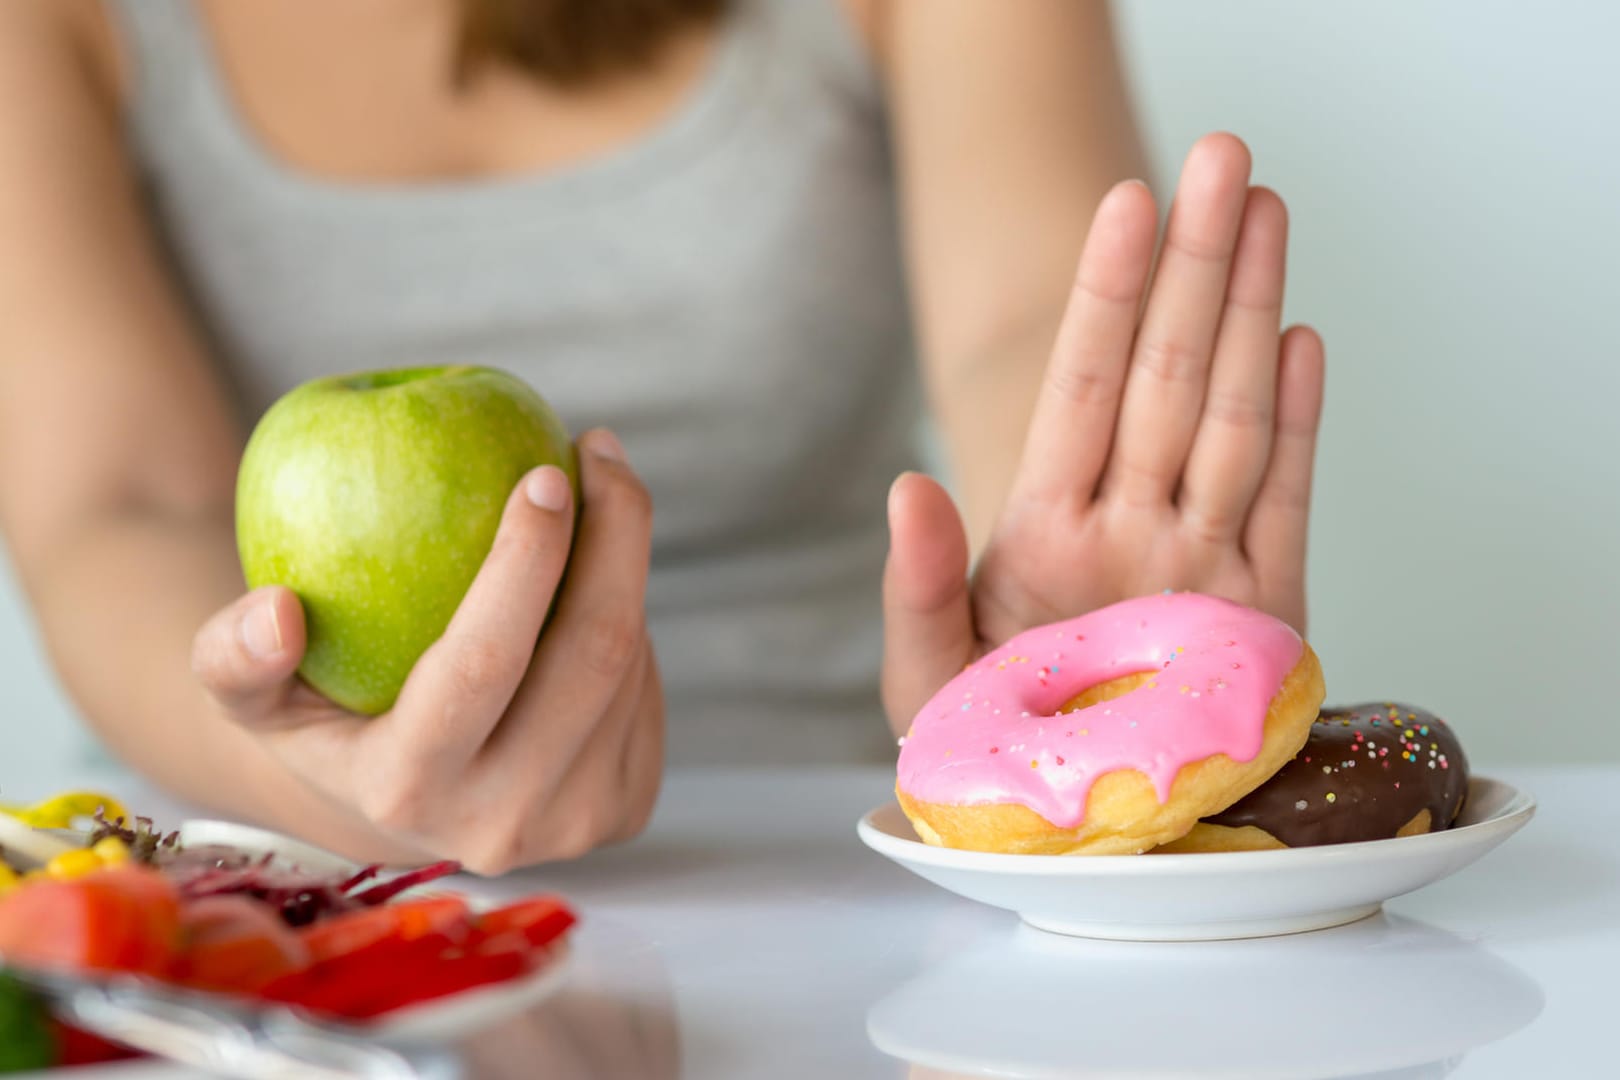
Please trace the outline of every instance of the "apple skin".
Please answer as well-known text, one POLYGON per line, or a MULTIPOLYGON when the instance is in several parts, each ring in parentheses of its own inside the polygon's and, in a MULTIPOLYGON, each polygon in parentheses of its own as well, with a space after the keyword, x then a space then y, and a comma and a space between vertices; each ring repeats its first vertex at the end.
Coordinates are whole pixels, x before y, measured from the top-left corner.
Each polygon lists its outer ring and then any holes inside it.
POLYGON ((247 586, 284 585, 300 596, 306 619, 307 647, 299 672, 311 686, 346 709, 373 716, 390 709, 418 657, 441 636, 490 549, 507 499, 523 474, 544 463, 562 467, 579 495, 577 460, 568 432, 548 404, 522 380, 496 369, 456 365, 332 376, 304 383, 274 403, 257 424, 242 457, 236 492, 236 535, 247 586))

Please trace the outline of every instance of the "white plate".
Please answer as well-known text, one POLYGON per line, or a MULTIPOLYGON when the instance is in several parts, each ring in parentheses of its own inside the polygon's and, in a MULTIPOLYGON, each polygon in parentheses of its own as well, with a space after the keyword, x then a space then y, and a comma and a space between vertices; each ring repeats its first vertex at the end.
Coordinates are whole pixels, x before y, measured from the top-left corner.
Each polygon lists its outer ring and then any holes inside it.
MULTIPOLYGON (((566 978, 569 953, 565 944, 552 947, 550 958, 536 970, 522 977, 398 1009, 375 1021, 361 1025, 340 1025, 324 1019, 320 1023, 391 1043, 437 1043, 454 1041, 520 1014, 554 993, 566 978)), ((178 828, 181 845, 223 845, 254 855, 273 854, 276 858, 320 874, 352 874, 359 866, 332 852, 275 832, 224 821, 194 820, 183 822, 178 828)), ((403 897, 449 892, 440 879, 406 891, 403 897)), ((474 910, 490 906, 469 895, 468 902, 474 910)))
POLYGON ((939 886, 970 899, 1016 912, 1030 925, 1059 934, 1121 940, 1208 940, 1279 935, 1339 925, 1372 915, 1384 901, 1448 876, 1490 851, 1532 818, 1534 797, 1501 781, 1475 776, 1459 823, 1447 831, 1389 840, 1258 852, 1138 856, 1072 856, 1012 855, 955 850, 922 844, 896 802, 876 808, 861 819, 857 830, 865 844, 939 886))
POLYGON ((1543 991, 1529 976, 1472 941, 1418 921, 1386 913, 1319 933, 1246 941, 1152 945, 1058 937, 1015 924, 954 950, 873 1005, 866 1016, 869 1039, 883 1052, 941 1075, 1013 1078, 1287 1078, 1444 1076, 1472 1049, 1504 1038, 1532 1022, 1544 1007, 1543 991))

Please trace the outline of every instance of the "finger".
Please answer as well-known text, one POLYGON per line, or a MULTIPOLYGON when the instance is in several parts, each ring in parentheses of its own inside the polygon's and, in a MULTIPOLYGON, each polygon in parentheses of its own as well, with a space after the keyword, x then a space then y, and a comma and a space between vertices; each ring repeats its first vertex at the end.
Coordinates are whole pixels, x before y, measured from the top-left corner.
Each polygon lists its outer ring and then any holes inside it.
POLYGON ((651 819, 660 792, 664 761, 665 715, 660 674, 655 656, 649 644, 647 652, 646 684, 642 689, 635 722, 625 743, 622 776, 623 789, 629 793, 629 804, 621 826, 611 840, 629 840, 640 834, 651 819))
POLYGON ((623 448, 609 431, 593 431, 580 438, 582 512, 566 582, 558 598, 555 615, 521 681, 512 705, 513 723, 500 725, 483 751, 492 758, 534 741, 526 728, 543 711, 548 731, 543 759, 534 764, 555 776, 578 752, 590 730, 618 692, 642 646, 645 635, 645 594, 650 561, 652 516, 651 497, 625 459, 623 448))
POLYGON ((1303 593, 1306 546, 1316 444, 1322 408, 1325 372, 1324 349, 1320 337, 1309 327, 1292 327, 1282 338, 1276 424, 1272 454, 1245 531, 1245 548, 1256 571, 1267 608, 1301 630, 1304 624, 1303 593))
POLYGON ((1143 293, 1151 266, 1157 214, 1150 191, 1138 180, 1116 184, 1097 208, 1079 263, 1075 283, 1033 414, 1016 482, 1019 496, 1049 502, 1066 496, 1087 500, 1093 495, 1108 454, 1143 293))
POLYGON ((959 515, 949 495, 936 482, 921 474, 905 473, 891 486, 888 509, 891 542, 883 580, 884 641, 882 696, 892 726, 901 731, 918 708, 972 658, 976 642, 970 602, 967 541, 959 515))
POLYGON ((1179 504, 1197 534, 1216 542, 1235 541, 1240 535, 1269 460, 1274 429, 1287 237, 1287 210, 1276 193, 1258 187, 1250 190, 1235 253, 1225 307, 1216 341, 1208 391, 1183 480, 1179 504))
POLYGON ((406 746, 422 760, 471 756, 499 720, 524 676, 569 554, 573 515, 569 478, 558 467, 546 464, 527 473, 509 496, 491 548, 442 637, 424 653, 411 672, 393 710, 379 722, 395 746, 406 746))
POLYGON ((1189 153, 1170 212, 1165 241, 1131 359, 1105 487, 1131 505, 1168 501, 1176 487, 1202 410, 1211 352, 1219 323, 1248 186, 1250 155, 1242 142, 1231 135, 1220 134, 1203 137, 1189 153))
POLYGON ((606 711, 590 729, 550 797, 539 809, 539 830, 531 826, 525 833, 524 862, 579 857, 619 835, 634 802, 631 790, 624 785, 626 754, 631 738, 644 714, 642 692, 648 653, 644 648, 606 711))
POLYGON ((297 684, 294 677, 304 652, 306 635, 302 606, 294 592, 282 586, 267 586, 251 591, 211 617, 194 638, 191 659, 192 670, 208 692, 240 722, 254 724, 272 715, 297 684))

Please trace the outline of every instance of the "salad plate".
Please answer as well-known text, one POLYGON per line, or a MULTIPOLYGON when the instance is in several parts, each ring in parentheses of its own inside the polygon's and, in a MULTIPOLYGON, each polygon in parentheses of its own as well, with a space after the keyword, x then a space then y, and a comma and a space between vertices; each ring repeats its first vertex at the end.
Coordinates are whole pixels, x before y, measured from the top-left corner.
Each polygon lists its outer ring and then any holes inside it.
POLYGON ((1475 776, 1458 823, 1445 831, 1393 839, 1278 850, 1193 854, 1085 856, 1017 855, 956 850, 924 844, 896 802, 867 812, 856 828, 866 845, 936 885, 964 897, 1017 913, 1030 926, 1060 934, 1101 939, 1179 941, 1264 937, 1320 929, 1356 921, 1378 912, 1383 902, 1446 877, 1479 859, 1525 825, 1535 813, 1535 798, 1503 781, 1475 776))
MULTIPOLYGON (((78 813, 42 824, 36 807, 0 815, 5 862, 0 880, 0 980, 9 995, 0 1030, 18 1022, 43 1025, 47 1008, 72 1026, 131 1047, 206 1067, 232 1048, 243 1061, 273 1058, 289 1049, 306 1064, 363 1047, 391 1047, 418 1057, 523 1014, 558 991, 568 979, 571 952, 567 934, 576 917, 561 898, 542 894, 498 904, 459 889, 446 877, 460 868, 450 861, 390 873, 272 831, 226 821, 190 820, 165 833, 148 819, 78 813)), ((100 1050, 69 1040, 42 1061, 98 1061, 100 1050)))

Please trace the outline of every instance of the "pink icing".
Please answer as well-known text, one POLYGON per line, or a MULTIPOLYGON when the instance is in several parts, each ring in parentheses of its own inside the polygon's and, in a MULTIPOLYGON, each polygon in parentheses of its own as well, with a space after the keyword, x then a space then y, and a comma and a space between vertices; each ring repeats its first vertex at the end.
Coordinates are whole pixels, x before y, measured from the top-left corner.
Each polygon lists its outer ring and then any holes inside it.
POLYGON ((1182 766, 1221 752, 1238 762, 1251 760, 1261 749, 1268 706, 1303 652, 1302 638, 1283 621, 1234 603, 1194 593, 1167 593, 1121 602, 1069 620, 1027 631, 976 661, 945 685, 918 713, 900 751, 898 787, 916 800, 951 805, 1022 803, 1058 827, 1073 828, 1081 823, 1092 782, 1112 770, 1137 768, 1151 779, 1163 804, 1182 766), (1151 671, 1157 676, 1121 697, 1074 712, 1055 715, 1056 710, 1086 688, 1127 674, 1151 671))

